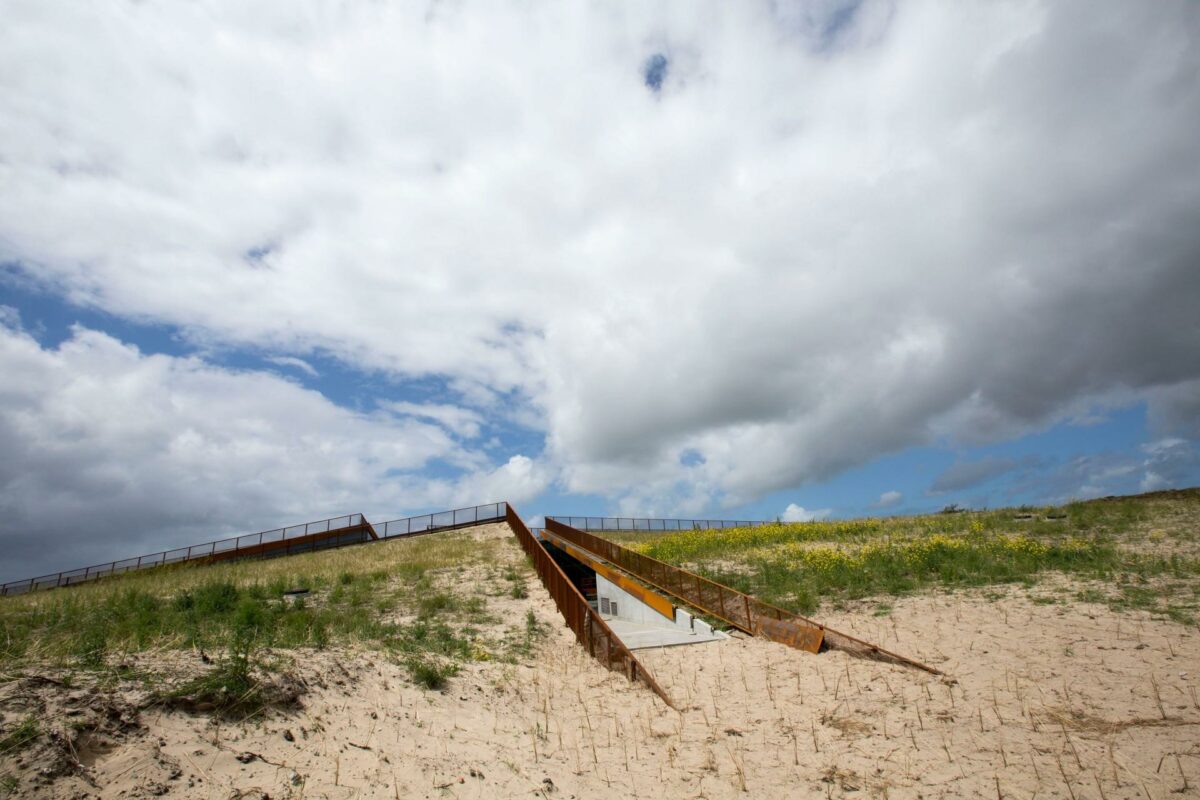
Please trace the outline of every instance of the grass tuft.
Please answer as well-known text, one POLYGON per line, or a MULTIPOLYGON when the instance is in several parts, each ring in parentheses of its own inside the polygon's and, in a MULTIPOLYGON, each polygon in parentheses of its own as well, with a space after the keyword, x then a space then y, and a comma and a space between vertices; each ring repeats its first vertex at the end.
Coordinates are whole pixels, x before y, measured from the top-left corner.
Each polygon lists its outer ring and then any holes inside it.
POLYGON ((0 737, 0 756, 10 756, 32 744, 42 732, 37 718, 33 715, 28 715, 15 728, 0 737))
POLYGON ((449 678, 453 677, 459 673, 459 667, 451 662, 442 662, 425 655, 412 655, 404 663, 412 678, 416 684, 428 690, 439 691, 445 688, 449 678))

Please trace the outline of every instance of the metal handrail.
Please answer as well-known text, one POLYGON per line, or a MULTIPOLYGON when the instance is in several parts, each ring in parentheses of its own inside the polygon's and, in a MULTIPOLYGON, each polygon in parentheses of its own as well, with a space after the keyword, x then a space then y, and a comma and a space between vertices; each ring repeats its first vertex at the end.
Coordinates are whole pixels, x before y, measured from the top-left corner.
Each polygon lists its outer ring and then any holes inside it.
POLYGON ((545 519, 552 519, 580 530, 591 531, 662 531, 705 530, 747 527, 755 527, 771 524, 771 521, 755 520, 734 520, 614 517, 565 516, 549 515, 545 519))
POLYGON ((0 595, 16 594, 34 590, 60 587, 90 581, 102 577, 231 553, 268 543, 285 541, 305 536, 361 526, 365 523, 361 514, 349 514, 317 521, 288 526, 159 552, 41 576, 27 579, 7 582, 0 586, 0 595))
MULTIPOLYGON (((356 528, 370 529, 377 539, 390 539, 452 529, 485 522, 506 520, 507 503, 499 502, 401 518, 372 526, 361 514, 352 514, 199 544, 11 582, 0 585, 0 596, 19 594, 35 590, 57 588, 91 581, 99 578, 173 564, 214 558, 231 559, 244 550, 260 549, 263 544, 283 543, 308 536, 356 528)), ((360 540, 334 542, 323 545, 322 550, 365 543, 360 540)), ((286 548, 279 548, 284 552, 255 554, 268 556, 287 554, 286 548)))
POLYGON ((508 503, 503 502, 473 506, 394 520, 374 526, 380 539, 389 539, 401 536, 418 535, 435 531, 441 531, 488 522, 502 521, 506 519, 508 503))
MULTIPOLYGON (((217 557, 236 558, 238 552, 313 535, 364 526, 371 527, 381 540, 422 534, 506 519, 507 503, 497 502, 396 519, 372 526, 359 514, 351 514, 208 542, 10 582, 0 585, 0 596, 78 584, 104 577, 168 565, 217 557)), ((764 525, 765 521, 647 518, 555 516, 551 518, 582 530, 616 531, 621 530, 669 531, 698 529, 703 530, 764 525)), ((332 544, 338 547, 362 543, 357 540, 332 544)))

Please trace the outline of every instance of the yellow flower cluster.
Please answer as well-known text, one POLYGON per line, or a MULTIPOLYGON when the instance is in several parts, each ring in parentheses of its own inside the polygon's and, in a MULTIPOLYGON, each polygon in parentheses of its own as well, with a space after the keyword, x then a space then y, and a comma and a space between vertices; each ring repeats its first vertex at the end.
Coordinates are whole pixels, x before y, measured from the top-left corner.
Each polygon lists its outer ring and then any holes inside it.
POLYGON ((773 523, 761 526, 712 530, 687 530, 669 533, 629 545, 633 549, 659 559, 679 563, 701 561, 707 558, 732 559, 744 562, 765 561, 822 571, 861 567, 867 559, 898 558, 915 567, 936 561, 951 553, 969 549, 997 556, 1042 559, 1053 551, 1071 554, 1088 552, 1094 545, 1086 540, 1072 539, 1052 546, 1023 534, 1010 535, 994 533, 989 519, 977 518, 967 522, 957 515, 923 517, 921 530, 907 526, 904 519, 871 519, 830 521, 806 523, 773 523), (834 544, 814 546, 816 542, 834 544))
POLYGON ((998 536, 987 540, 987 546, 994 551, 1019 556, 1028 556, 1039 558, 1046 556, 1050 549, 1046 544, 1023 535, 1015 536, 998 536))
POLYGON ((629 545, 632 549, 669 561, 705 554, 725 553, 777 546, 792 542, 860 540, 877 534, 883 529, 885 521, 874 519, 861 519, 800 523, 771 523, 761 526, 706 530, 685 530, 666 534, 641 542, 629 545))
POLYGON ((1073 536, 1063 541, 1058 543, 1056 547, 1061 552, 1067 555, 1077 555, 1089 552, 1095 549, 1096 545, 1092 542, 1078 537, 1073 536))
POLYGON ((829 547, 821 547, 808 549, 796 550, 794 556, 788 560, 789 567, 795 569, 802 566, 806 569, 827 574, 842 570, 860 568, 865 564, 865 559, 860 552, 849 552, 829 547))
MULTIPOLYGON (((802 568, 826 574, 848 569, 862 569, 870 563, 886 559, 900 559, 914 569, 935 562, 950 553, 984 549, 996 554, 1041 558, 1049 552, 1049 546, 1025 536, 995 536, 982 541, 937 534, 901 542, 874 542, 852 549, 829 547, 806 547, 800 543, 791 543, 775 549, 771 553, 774 559, 793 569, 802 568)), ((1082 550, 1090 546, 1085 542, 1078 542, 1077 546, 1082 550)))

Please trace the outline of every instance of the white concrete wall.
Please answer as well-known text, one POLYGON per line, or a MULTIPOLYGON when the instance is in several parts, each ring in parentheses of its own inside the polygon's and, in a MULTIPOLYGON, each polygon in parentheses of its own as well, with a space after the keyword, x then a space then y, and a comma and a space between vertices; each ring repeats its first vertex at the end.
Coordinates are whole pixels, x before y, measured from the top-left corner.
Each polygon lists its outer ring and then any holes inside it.
POLYGON ((713 635, 711 626, 699 619, 694 619, 690 613, 680 608, 674 608, 674 621, 670 620, 599 574, 596 576, 597 604, 601 610, 604 606, 600 601, 603 597, 617 604, 617 614, 601 615, 628 621, 688 630, 706 636, 713 635))
POLYGON ((672 626, 673 622, 597 573, 596 580, 598 605, 603 615, 604 604, 602 600, 606 599, 617 604, 618 613, 604 615, 634 622, 672 626))

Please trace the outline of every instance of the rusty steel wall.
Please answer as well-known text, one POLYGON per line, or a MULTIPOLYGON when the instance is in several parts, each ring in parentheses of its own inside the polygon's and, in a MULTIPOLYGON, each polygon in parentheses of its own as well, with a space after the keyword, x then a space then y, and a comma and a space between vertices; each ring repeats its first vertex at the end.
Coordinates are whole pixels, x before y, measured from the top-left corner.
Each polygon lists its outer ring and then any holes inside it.
POLYGON ((768 605, 732 588, 641 554, 595 535, 574 528, 549 517, 546 522, 548 532, 595 554, 622 569, 721 619, 732 626, 753 635, 758 633, 757 616, 765 616, 780 619, 789 613, 768 605))
POLYGON ((941 674, 940 670, 833 629, 807 618, 772 605, 727 586, 642 554, 595 535, 568 526, 553 518, 546 518, 547 531, 604 559, 634 576, 752 635, 759 635, 801 649, 817 652, 822 645, 870 658, 908 665, 936 674, 941 674))
POLYGON ((507 507, 507 520, 522 547, 531 560, 542 582, 577 639, 593 657, 610 670, 621 672, 631 681, 640 681, 653 691, 671 708, 676 708, 672 699, 597 613, 593 611, 588 602, 542 545, 532 534, 510 503, 507 507))

